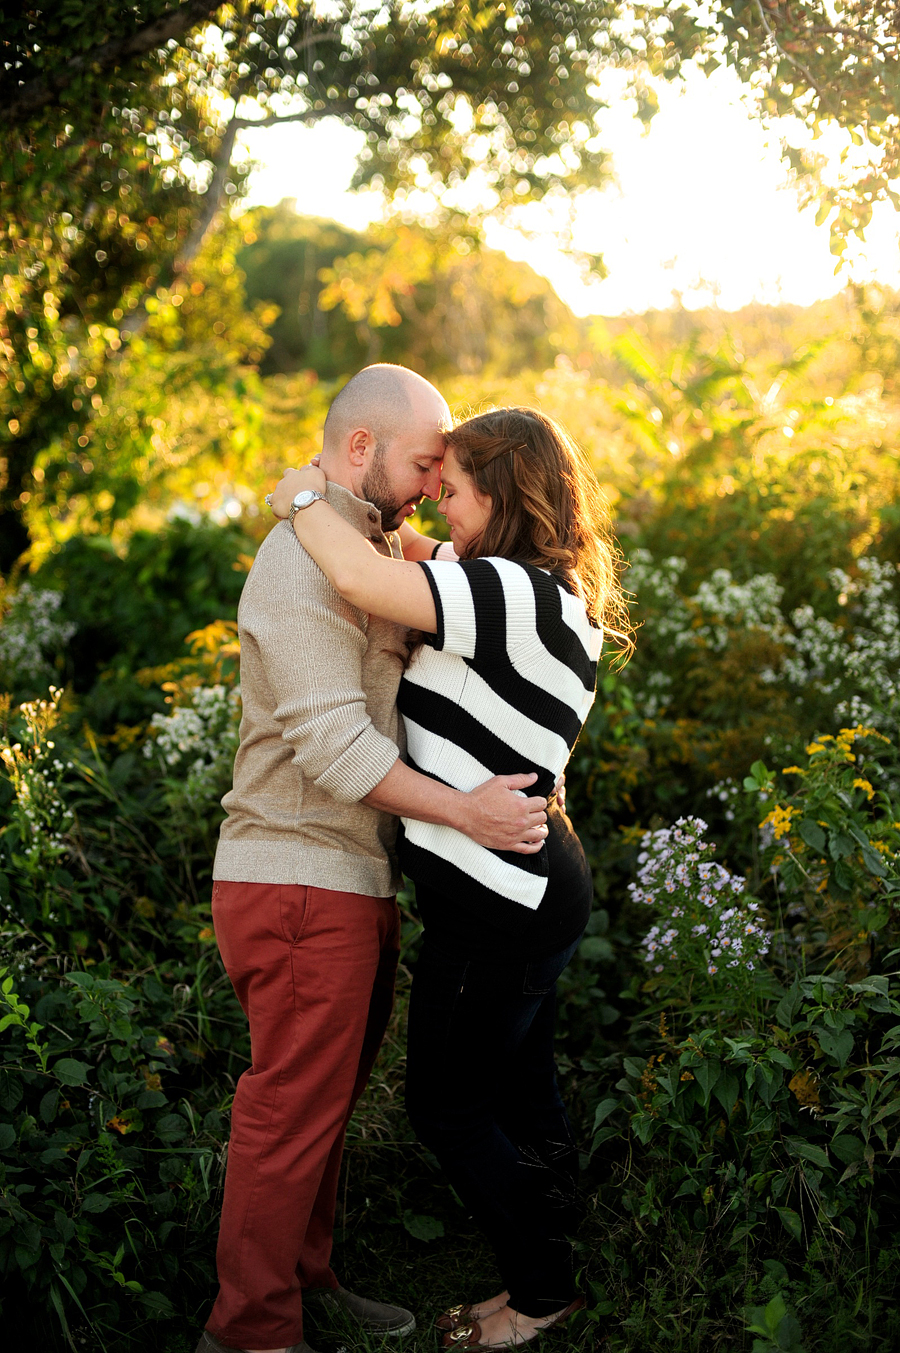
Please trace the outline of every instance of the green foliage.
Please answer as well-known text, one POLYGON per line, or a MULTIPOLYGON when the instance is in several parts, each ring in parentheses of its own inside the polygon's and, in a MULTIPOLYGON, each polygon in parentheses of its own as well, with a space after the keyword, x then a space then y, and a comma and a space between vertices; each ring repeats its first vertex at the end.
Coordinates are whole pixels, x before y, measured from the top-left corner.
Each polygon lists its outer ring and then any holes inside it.
MULTIPOLYGON (((894 297, 870 289, 807 311, 752 309, 738 316, 669 314, 595 326, 569 354, 528 347, 533 284, 513 267, 480 292, 523 328, 521 350, 553 365, 510 374, 488 349, 484 370, 441 381, 456 409, 522 399, 559 414, 583 443, 617 507, 640 627, 637 655, 624 671, 602 673, 596 704, 569 766, 568 800, 593 868, 598 904, 577 958, 560 983, 560 1065, 589 1165, 582 1261, 592 1308, 563 1338, 586 1351, 607 1330, 613 1351, 802 1347, 843 1353, 851 1338, 887 1353, 896 1341, 897 975, 898 782, 895 737, 899 631, 894 297), (655 836, 686 815, 706 817, 734 887, 735 917, 771 935, 770 949, 739 981, 695 928, 708 913, 698 855, 683 886, 648 906, 629 889, 655 836), (669 938, 676 962, 645 961, 653 925, 669 938)), ((3 1056, 22 1098, 0 1113, 0 1150, 19 1218, 2 1253, 14 1280, 3 1316, 35 1321, 49 1347, 72 1336, 123 1348, 161 1348, 164 1293, 176 1353, 209 1297, 218 1163, 230 1090, 249 1057, 245 1025, 215 951, 207 901, 209 868, 237 730, 235 606, 254 543, 269 523, 259 509, 267 474, 311 455, 341 367, 254 375, 273 311, 242 312, 241 267, 250 267, 254 300, 270 301, 273 270, 330 266, 339 285, 401 360, 418 361, 402 344, 433 342, 411 307, 430 295, 427 280, 402 289, 422 263, 481 288, 486 260, 409 231, 405 274, 389 239, 341 242, 277 213, 223 232, 182 279, 163 286, 86 419, 90 472, 57 449, 32 484, 36 570, 5 581, 0 656, 11 698, 4 703, 0 795, 1 960, 15 980, 4 996, 3 1056), (375 303, 402 315, 402 324, 373 324, 375 303)), ((438 1289, 447 1302, 489 1289, 488 1262, 428 1156, 415 1147, 401 1107, 407 974, 377 1074, 350 1128, 339 1232, 344 1265, 381 1281, 386 1264, 422 1313, 438 1289)), ((337 307, 315 321, 352 355, 347 310, 337 307)), ((414 964, 420 925, 404 914, 404 964, 414 964)), ((302 294, 296 276, 274 300, 302 294)))
MULTIPOLYGON (((202 378, 232 421, 243 392, 239 380, 223 392, 202 356, 191 372, 165 358, 173 345, 159 330, 160 312, 190 301, 199 282, 195 267, 204 238, 215 268, 216 234, 207 239, 222 202, 239 192, 245 172, 230 166, 236 137, 241 128, 284 117, 310 124, 338 116, 367 133, 359 178, 383 177, 392 193, 420 182, 424 162, 437 187, 453 184, 476 159, 495 196, 509 204, 604 177, 603 156, 592 144, 589 124, 599 52, 592 41, 608 11, 604 3, 543 5, 511 18, 502 6, 473 11, 466 4, 376 9, 340 6, 326 17, 310 4, 219 6, 194 0, 168 12, 155 0, 123 10, 105 0, 3 18, 3 38, 11 58, 0 81, 0 121, 6 126, 0 163, 0 252, 4 260, 1 302, 5 373, 0 381, 0 443, 8 469, 0 483, 0 513, 4 521, 0 568, 7 571, 31 541, 26 511, 47 481, 57 502, 82 493, 112 495, 102 509, 116 518, 136 501, 133 460, 152 474, 174 449, 156 446, 160 402, 179 378, 202 378), (155 341, 128 349, 129 340, 150 328, 155 341), (96 410, 114 435, 95 436, 96 410), (131 398, 122 403, 120 366, 131 398)), ((209 343, 236 323, 233 314, 211 317, 209 343)), ((85 529, 76 507, 72 525, 85 529)))
MULTIPOLYGON (((165 530, 144 530, 134 533, 121 554, 101 535, 75 536, 49 557, 35 575, 35 586, 52 589, 63 598, 59 613, 76 629, 57 650, 63 671, 83 703, 84 713, 99 733, 112 733, 118 723, 129 724, 161 707, 156 681, 135 674, 183 657, 185 636, 214 622, 220 616, 234 617, 253 545, 236 524, 219 525, 206 520, 196 524, 177 518, 165 530)), ((20 693, 33 694, 30 684, 15 687, 20 693)))
POLYGON ((541 370, 551 365, 558 354, 582 347, 585 332, 547 282, 527 267, 482 246, 477 231, 462 221, 443 229, 426 229, 395 220, 357 235, 332 223, 300 217, 284 203, 277 209, 259 209, 251 214, 239 262, 246 275, 249 298, 275 302, 281 311, 271 331, 273 342, 261 370, 289 372, 305 366, 330 379, 374 361, 405 362, 436 381, 457 372, 510 376, 523 370, 541 370))
POLYGON ((170 1319, 177 1313, 171 1295, 209 1279, 210 1243, 220 1182, 225 1117, 212 1104, 203 1115, 178 1090, 188 1082, 197 1056, 184 1046, 185 1026, 177 995, 151 975, 127 985, 106 975, 104 966, 67 973, 62 980, 29 964, 19 964, 18 990, 27 992, 30 1005, 15 990, 13 976, 3 971, 0 1001, 9 1011, 0 1020, 0 1029, 7 1030, 0 1067, 0 1167, 5 1208, 0 1224, 0 1267, 7 1278, 3 1317, 12 1329, 42 1307, 60 1320, 62 1334, 84 1322, 101 1347, 117 1328, 170 1319))
POLYGON ((745 787, 768 802, 773 796, 779 800, 763 820, 763 863, 775 885, 777 907, 791 920, 791 943, 800 947, 810 968, 833 963, 846 971, 862 973, 869 969, 877 948, 889 947, 900 923, 900 827, 897 820, 898 794, 898 749, 873 728, 841 729, 837 736, 821 735, 806 747, 809 765, 788 767, 781 773, 790 776, 797 788, 788 797, 759 762, 756 775, 745 781, 745 787))

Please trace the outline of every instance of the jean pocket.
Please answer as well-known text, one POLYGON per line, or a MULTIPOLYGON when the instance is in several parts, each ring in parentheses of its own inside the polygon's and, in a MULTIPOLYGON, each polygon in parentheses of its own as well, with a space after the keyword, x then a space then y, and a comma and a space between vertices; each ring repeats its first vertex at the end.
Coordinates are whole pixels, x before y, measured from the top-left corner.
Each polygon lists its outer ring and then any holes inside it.
POLYGON ((310 890, 307 886, 295 885, 280 885, 279 890, 279 904, 281 931, 284 939, 289 945, 293 946, 300 942, 306 929, 310 910, 309 900, 310 890))
POLYGON ((526 967, 523 984, 523 994, 532 995, 541 995, 549 993, 573 956, 581 940, 581 936, 564 950, 551 955, 529 960, 526 967))

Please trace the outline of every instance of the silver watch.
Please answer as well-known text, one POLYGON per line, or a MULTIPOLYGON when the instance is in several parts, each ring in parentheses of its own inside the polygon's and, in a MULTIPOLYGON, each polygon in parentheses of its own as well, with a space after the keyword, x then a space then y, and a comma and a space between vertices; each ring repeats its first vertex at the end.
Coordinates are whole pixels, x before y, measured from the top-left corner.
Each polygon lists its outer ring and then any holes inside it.
POLYGON ((295 513, 308 507, 313 503, 318 500, 326 501, 326 496, 318 491, 311 489, 304 489, 297 493, 292 501, 287 520, 292 525, 295 513))

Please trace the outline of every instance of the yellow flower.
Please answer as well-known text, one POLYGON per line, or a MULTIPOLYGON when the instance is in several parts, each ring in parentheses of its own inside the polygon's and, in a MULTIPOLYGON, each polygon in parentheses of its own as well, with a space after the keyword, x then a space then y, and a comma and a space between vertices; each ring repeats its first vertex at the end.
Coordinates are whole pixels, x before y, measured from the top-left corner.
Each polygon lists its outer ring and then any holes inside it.
POLYGON ((808 774, 805 770, 797 766, 791 766, 782 769, 782 774, 797 774, 802 776, 808 774))
POLYGON ((874 790, 871 784, 867 779, 858 778, 853 780, 853 788, 860 788, 865 791, 868 799, 871 800, 874 796, 874 790))
POLYGON ((790 830, 792 816, 798 810, 791 806, 782 807, 777 805, 759 825, 762 827, 768 824, 772 825, 774 837, 779 840, 787 836, 790 830))
POLYGON ((824 751, 825 749, 821 742, 817 741, 818 742, 813 742, 807 745, 805 749, 806 753, 811 756, 817 753, 824 751))

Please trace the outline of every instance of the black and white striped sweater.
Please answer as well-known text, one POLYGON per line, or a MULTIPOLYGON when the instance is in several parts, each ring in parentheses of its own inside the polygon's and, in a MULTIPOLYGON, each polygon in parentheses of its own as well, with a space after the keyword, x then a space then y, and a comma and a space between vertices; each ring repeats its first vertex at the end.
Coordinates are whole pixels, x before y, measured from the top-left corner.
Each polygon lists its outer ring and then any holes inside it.
MULTIPOLYGON (((437 629, 417 651, 401 683, 397 702, 406 726, 409 761, 414 768, 457 789, 469 791, 493 775, 537 772, 538 780, 528 794, 550 795, 593 703, 602 632, 591 624, 581 600, 540 568, 501 558, 483 558, 460 563, 422 562, 436 603, 437 629)), ((548 870, 546 848, 534 855, 489 851, 453 828, 404 819, 400 847, 403 871, 421 884, 503 897, 535 911, 545 894, 548 870)))

